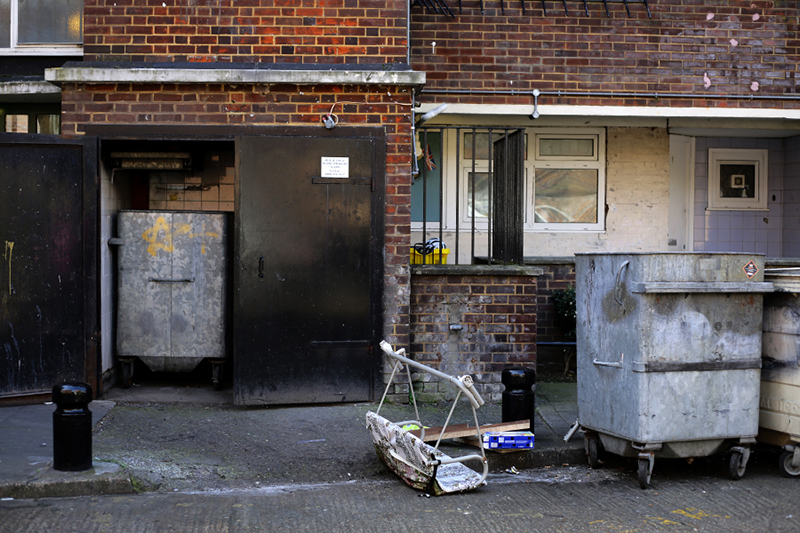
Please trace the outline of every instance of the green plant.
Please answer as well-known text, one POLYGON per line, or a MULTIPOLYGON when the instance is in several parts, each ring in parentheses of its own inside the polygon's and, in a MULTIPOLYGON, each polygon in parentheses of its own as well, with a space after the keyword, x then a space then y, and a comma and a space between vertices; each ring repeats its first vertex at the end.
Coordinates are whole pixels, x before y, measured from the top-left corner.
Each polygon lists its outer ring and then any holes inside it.
POLYGON ((554 291, 552 295, 553 308, 555 316, 554 322, 564 333, 567 341, 576 341, 576 298, 575 287, 572 286, 566 289, 554 291))

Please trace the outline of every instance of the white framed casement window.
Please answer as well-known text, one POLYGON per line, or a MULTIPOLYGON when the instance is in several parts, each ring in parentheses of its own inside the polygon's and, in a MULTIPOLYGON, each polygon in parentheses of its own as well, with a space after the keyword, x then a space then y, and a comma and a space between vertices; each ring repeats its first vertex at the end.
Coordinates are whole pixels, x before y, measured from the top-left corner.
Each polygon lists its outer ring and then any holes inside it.
POLYGON ((753 210, 764 211, 768 210, 768 150, 754 149, 729 149, 709 148, 708 153, 708 210, 753 210))
POLYGON ((83 29, 83 0, 0 0, 0 55, 82 55, 83 29))
MULTIPOLYGON (((497 173, 498 169, 492 168, 494 156, 495 145, 513 132, 513 129, 505 130, 501 128, 492 128, 490 141, 490 131, 461 132, 460 162, 461 196, 459 200, 462 205, 460 219, 461 225, 471 225, 474 213, 475 227, 482 230, 489 228, 489 216, 495 203, 492 197, 492 177, 497 173)), ((529 229, 529 206, 526 201, 524 208, 524 226, 529 229)), ((525 167, 525 197, 528 198, 529 184, 529 171, 525 167)), ((526 148, 523 154, 525 160, 530 159, 526 148)), ((525 147, 527 147, 529 135, 525 134, 525 147)))
MULTIPOLYGON (((544 130, 528 129, 525 144, 525 187, 524 226, 527 231, 604 231, 605 181, 605 131, 601 129, 585 129, 578 133, 573 130, 552 129, 544 130)), ((462 209, 462 222, 471 222, 474 196, 476 227, 482 229, 486 227, 490 203, 489 162, 489 133, 477 133, 473 144, 472 133, 463 133, 461 163, 463 188, 461 197, 462 209)), ((493 134, 493 142, 501 138, 501 133, 493 134)))
MULTIPOLYGON (((521 165, 524 170, 523 227, 526 232, 601 232, 605 230, 606 165, 604 128, 526 128, 521 165)), ((494 154, 518 127, 467 127, 451 126, 419 132, 416 139, 419 173, 413 180, 411 204, 412 230, 435 229, 470 231, 473 227, 479 232, 490 230, 492 209, 498 204, 493 196, 492 180, 499 174, 495 167, 494 154)))
POLYGON ((530 166, 533 170, 528 174, 533 176, 532 191, 533 229, 544 231, 604 231, 605 181, 605 131, 597 129, 578 134, 571 132, 554 130, 535 134, 532 148, 534 152, 530 166))

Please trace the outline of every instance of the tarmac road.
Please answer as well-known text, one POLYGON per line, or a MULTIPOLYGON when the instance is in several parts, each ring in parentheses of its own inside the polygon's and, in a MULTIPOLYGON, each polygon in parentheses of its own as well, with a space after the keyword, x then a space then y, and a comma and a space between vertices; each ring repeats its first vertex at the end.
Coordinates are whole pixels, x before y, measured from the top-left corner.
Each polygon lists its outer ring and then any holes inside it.
POLYGON ((582 465, 532 469, 519 475, 491 474, 488 485, 473 492, 429 498, 392 478, 316 484, 274 485, 259 489, 195 492, 159 492, 131 495, 0 501, 0 531, 17 533, 49 531, 70 532, 232 531, 253 532, 421 532, 635 532, 686 531, 787 532, 800 530, 800 511, 795 503, 799 480, 782 478, 777 474, 776 457, 763 453, 750 461, 746 476, 737 482, 728 479, 723 459, 713 458, 697 460, 691 465, 682 460, 658 461, 649 490, 639 489, 634 461, 610 456, 597 471, 582 465))

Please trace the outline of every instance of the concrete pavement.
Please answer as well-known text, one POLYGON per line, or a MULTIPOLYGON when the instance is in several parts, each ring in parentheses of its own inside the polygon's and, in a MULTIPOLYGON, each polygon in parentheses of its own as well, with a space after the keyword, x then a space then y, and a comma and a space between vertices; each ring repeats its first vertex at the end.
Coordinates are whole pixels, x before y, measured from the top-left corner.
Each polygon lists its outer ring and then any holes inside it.
MULTIPOLYGON (((31 405, 0 408, 0 498, 31 498, 106 494, 119 494, 147 491, 171 492, 236 489, 301 484, 332 483, 343 480, 388 480, 394 477, 379 461, 364 425, 365 412, 376 408, 374 403, 268 408, 233 407, 231 390, 213 391, 212 387, 152 385, 110 391, 103 400, 88 405, 93 414, 93 469, 77 473, 59 472, 52 469, 52 415, 55 405, 31 405)), ((534 450, 506 453, 487 453, 491 472, 530 469, 543 466, 586 463, 580 433, 565 444, 563 438, 577 418, 576 383, 537 383, 534 450)), ((445 421, 450 403, 421 405, 421 417, 426 425, 440 425, 445 421)), ((480 424, 501 423, 501 404, 487 404, 477 412, 480 424)), ((386 405, 381 412, 393 420, 413 418, 412 406, 386 405)), ((444 451, 452 456, 474 453, 476 449, 453 440, 444 444, 444 451)), ((462 400, 450 424, 471 421, 471 412, 462 400)))

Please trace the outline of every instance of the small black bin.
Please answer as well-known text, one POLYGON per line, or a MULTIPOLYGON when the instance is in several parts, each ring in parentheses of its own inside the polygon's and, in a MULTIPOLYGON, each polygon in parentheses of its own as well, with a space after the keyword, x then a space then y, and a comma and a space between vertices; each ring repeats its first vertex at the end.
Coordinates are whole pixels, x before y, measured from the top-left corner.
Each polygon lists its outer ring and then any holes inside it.
POLYGON ((502 371, 501 380, 506 389, 502 394, 502 422, 512 422, 522 420, 530 420, 530 431, 534 431, 535 396, 532 389, 535 384, 535 370, 527 368, 509 368, 502 371))

